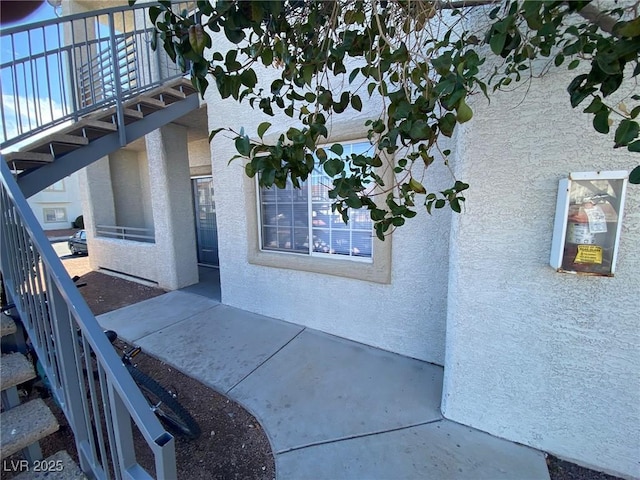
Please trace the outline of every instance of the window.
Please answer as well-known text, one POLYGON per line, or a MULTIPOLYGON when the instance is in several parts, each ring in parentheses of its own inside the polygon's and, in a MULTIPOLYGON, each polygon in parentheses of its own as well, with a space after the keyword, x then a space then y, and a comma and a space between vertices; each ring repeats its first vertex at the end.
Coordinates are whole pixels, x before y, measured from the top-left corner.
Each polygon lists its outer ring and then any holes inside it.
MULTIPOLYGON (((259 196, 261 232, 261 246, 263 250, 279 251, 318 256, 329 256, 333 255, 371 260, 373 245, 372 221, 366 208, 349 210, 349 221, 346 225, 338 212, 333 212, 331 208, 332 201, 327 194, 333 181, 318 166, 299 190, 289 183, 286 189, 270 188, 260 188, 259 196)), ((344 144, 344 156, 366 152, 372 146, 368 143, 344 144)), ((333 155, 328 149, 328 155, 333 155)))
POLYGON ((43 191, 48 192, 64 192, 65 190, 64 180, 61 180, 51 185, 43 190, 43 191))
POLYGON ((45 223, 50 223, 67 222, 67 214, 65 208, 44 208, 43 211, 44 219, 45 223))

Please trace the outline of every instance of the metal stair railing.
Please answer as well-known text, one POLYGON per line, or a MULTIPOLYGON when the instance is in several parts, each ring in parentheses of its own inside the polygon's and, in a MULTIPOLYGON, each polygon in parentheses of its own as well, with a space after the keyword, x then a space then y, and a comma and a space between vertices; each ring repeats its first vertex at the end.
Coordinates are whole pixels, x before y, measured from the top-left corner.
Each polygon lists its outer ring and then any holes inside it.
MULTIPOLYGON (((4 150, 39 133, 70 121, 76 121, 82 116, 102 108, 116 107, 119 131, 123 132, 125 123, 123 102, 169 80, 183 75, 162 49, 153 50, 156 32, 154 26, 150 25, 148 11, 153 2, 131 7, 118 7, 72 15, 27 25, 4 29, 0 33, 0 39, 3 46, 0 58, 0 116, 3 124, 0 133, 0 149, 4 150)), ((195 1, 175 2, 172 8, 188 12, 195 10, 195 1)))
POLYGON ((63 411, 73 431, 82 470, 96 479, 147 478, 176 479, 176 464, 174 439, 161 425, 105 335, 55 253, 17 184, 4 158, 0 155, 0 269, 7 294, 14 303, 44 370, 51 384, 52 392, 63 411), (137 462, 133 428, 139 431, 155 459, 155 465, 146 470, 137 462))

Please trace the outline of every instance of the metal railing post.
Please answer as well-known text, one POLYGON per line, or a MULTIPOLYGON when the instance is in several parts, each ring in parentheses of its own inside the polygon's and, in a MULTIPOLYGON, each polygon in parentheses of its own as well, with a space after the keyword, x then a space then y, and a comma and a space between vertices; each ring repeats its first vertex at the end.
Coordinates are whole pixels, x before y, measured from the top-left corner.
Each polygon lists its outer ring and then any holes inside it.
POLYGON ((81 444, 89 440, 89 430, 83 410, 81 396, 86 394, 80 388, 81 384, 74 353, 76 349, 72 342, 77 342, 77 334, 71 320, 68 308, 58 288, 49 281, 47 283, 49 301, 51 305, 51 311, 54 317, 56 343, 59 347, 57 350, 62 378, 62 382, 65 398, 67 418, 72 428, 77 449, 80 458, 81 468, 85 471, 89 470, 88 459, 82 454, 81 444))
POLYGON ((109 20, 110 39, 111 51, 111 56, 114 67, 115 99, 116 104, 117 120, 120 143, 121 146, 126 146, 127 144, 125 125, 124 110, 122 95, 122 90, 121 79, 119 73, 115 71, 118 64, 118 49, 115 30, 114 12, 109 12, 108 16, 109 20))

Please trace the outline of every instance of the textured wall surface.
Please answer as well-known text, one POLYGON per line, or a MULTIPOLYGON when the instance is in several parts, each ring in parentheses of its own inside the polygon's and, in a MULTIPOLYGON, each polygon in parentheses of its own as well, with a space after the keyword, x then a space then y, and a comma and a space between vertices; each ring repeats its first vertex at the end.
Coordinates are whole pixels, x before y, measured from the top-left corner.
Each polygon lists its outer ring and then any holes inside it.
POLYGON ((164 288, 175 289, 197 283, 198 279, 196 246, 191 188, 189 177, 189 159, 186 128, 177 125, 169 124, 145 136, 146 149, 148 158, 153 160, 149 162, 149 177, 154 223, 156 234, 155 238, 157 250, 155 259, 159 285, 164 288))
MULTIPOLYGON (((145 227, 145 215, 141 174, 141 170, 138 159, 138 152, 130 150, 122 149, 112 153, 109 157, 109 162, 115 209, 115 221, 114 225, 125 227, 132 227, 141 228, 145 227)), ((145 162, 143 168, 147 166, 145 162)))
POLYGON ((558 180, 574 171, 629 170, 639 163, 627 150, 614 151, 612 139, 594 132, 588 116, 571 109, 565 89, 572 77, 555 74, 533 82, 525 98, 524 89, 492 98, 490 108, 481 100, 474 118, 459 135, 457 169, 460 178, 472 184, 465 213, 454 217, 452 229, 443 412, 446 417, 505 438, 545 450, 565 458, 627 476, 640 476, 640 261, 640 187, 629 187, 615 278, 599 278, 556 273, 549 264, 558 180))
MULTIPOLYGON (((248 229, 257 229, 257 225, 247 222, 248 209, 256 209, 255 202, 247 201, 250 196, 246 189, 255 188, 253 182, 245 182, 242 162, 238 160, 227 166, 230 158, 236 153, 232 142, 220 133, 211 144, 219 240, 222 301, 226 304, 304 325, 346 338, 438 364, 443 364, 448 267, 447 258, 450 215, 445 211, 431 217, 422 216, 410 222, 394 235, 392 244, 391 283, 386 285, 329 275, 249 264, 248 259, 248 229)), ((209 107, 209 129, 228 126, 238 129, 243 126, 249 135, 255 135, 257 125, 264 120, 273 123, 268 134, 281 133, 292 121, 287 117, 268 118, 259 111, 232 102, 220 101, 213 89, 209 89, 207 98, 209 107)), ((438 187, 451 181, 447 171, 440 165, 427 182, 428 186, 438 187)), ((358 115, 363 123, 366 117, 353 111, 347 126, 351 131, 358 115)), ((345 128, 345 124, 333 124, 330 133, 336 138, 345 128)), ((375 109, 379 104, 365 101, 365 108, 375 109)), ((366 138, 365 126, 356 138, 366 138)))
POLYGON ((77 217, 83 214, 78 172, 62 180, 64 189, 61 191, 42 191, 37 193, 27 200, 41 226, 45 230, 70 228, 71 224, 77 217), (68 221, 62 222, 45 222, 44 211, 45 208, 65 208, 68 221))

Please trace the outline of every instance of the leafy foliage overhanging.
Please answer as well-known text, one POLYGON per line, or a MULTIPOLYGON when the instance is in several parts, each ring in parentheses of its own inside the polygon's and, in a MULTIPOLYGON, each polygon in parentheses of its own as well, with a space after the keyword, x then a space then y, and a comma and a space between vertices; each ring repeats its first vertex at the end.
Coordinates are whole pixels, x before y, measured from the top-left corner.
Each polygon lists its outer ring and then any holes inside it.
MULTIPOLYGON (((428 193, 413 167, 417 161, 427 167, 440 155, 446 163, 450 151, 439 149, 440 137, 451 137, 456 126, 472 119, 473 113, 467 99, 480 91, 488 98, 492 90, 508 88, 510 84, 532 79, 536 63, 548 58, 545 69, 562 67, 580 72, 567 87, 572 105, 593 116, 593 129, 605 135, 614 127, 614 147, 640 153, 640 95, 633 93, 612 105, 610 99, 626 81, 633 83, 640 72, 640 20, 637 14, 638 4, 600 12, 587 1, 509 1, 485 7, 481 14, 487 16, 487 28, 480 33, 465 29, 465 19, 478 4, 495 2, 478 0, 459 2, 414 0, 320 1, 309 0, 243 1, 218 0, 214 6, 207 1, 197 1, 197 11, 174 11, 169 0, 150 8, 150 18, 157 28, 156 40, 183 70, 190 73, 195 87, 204 95, 210 77, 214 79, 221 97, 244 101, 272 117, 276 109, 300 121, 300 128, 290 128, 273 142, 262 141, 271 123, 260 123, 256 138, 228 127, 211 132, 210 139, 222 129, 232 133, 238 157, 247 159, 246 174, 259 177, 260 186, 284 188, 288 180, 298 187, 316 167, 316 162, 334 180, 330 193, 334 208, 347 220, 349 208, 368 208, 379 239, 415 215, 418 198, 429 211, 447 206, 459 213, 468 184, 454 178, 454 184, 444 191, 428 193), (342 158, 343 146, 320 147, 326 140, 331 115, 359 113, 368 97, 378 97, 383 107, 377 116, 365 122, 372 147, 368 154, 342 158), (258 78, 263 66, 279 69, 280 76, 267 87, 258 78), (212 37, 223 34, 232 46, 220 52, 212 37), (481 68, 489 56, 496 67, 481 68)), ((640 183, 640 166, 631 173, 631 182, 640 183)))

